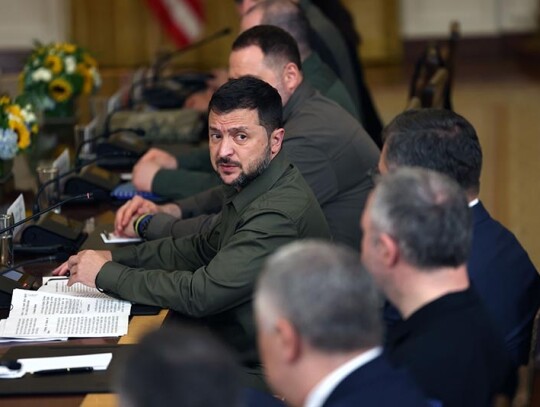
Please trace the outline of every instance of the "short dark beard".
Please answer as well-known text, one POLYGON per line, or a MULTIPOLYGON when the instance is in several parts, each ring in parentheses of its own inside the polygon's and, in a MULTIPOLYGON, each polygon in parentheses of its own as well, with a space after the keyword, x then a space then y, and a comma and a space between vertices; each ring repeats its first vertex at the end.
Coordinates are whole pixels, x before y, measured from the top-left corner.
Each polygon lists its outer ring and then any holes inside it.
POLYGON ((265 171, 268 167, 271 161, 271 154, 270 143, 268 143, 264 156, 256 165, 255 169, 251 172, 247 173, 243 171, 240 174, 230 185, 238 190, 245 188, 245 187, 265 171))

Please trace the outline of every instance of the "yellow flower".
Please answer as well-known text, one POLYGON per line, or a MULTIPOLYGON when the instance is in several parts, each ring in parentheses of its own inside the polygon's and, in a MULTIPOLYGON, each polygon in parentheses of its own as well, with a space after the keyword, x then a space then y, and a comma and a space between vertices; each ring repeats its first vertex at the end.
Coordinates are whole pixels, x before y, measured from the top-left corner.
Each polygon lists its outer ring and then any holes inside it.
POLYGON ((82 94, 87 94, 91 93, 93 86, 93 77, 91 71, 83 64, 78 64, 77 67, 77 71, 83 78, 82 94))
POLYGON ((10 98, 7 96, 3 96, 1 97, 0 98, 0 106, 7 105, 10 103, 10 98))
POLYGON ((38 123, 36 123, 32 125, 31 129, 31 133, 36 134, 38 133, 39 128, 37 124, 38 123))
POLYGON ((60 49, 64 51, 66 53, 73 53, 76 51, 76 47, 74 44, 68 43, 62 43, 64 44, 60 44, 60 49))
POLYGON ((97 67, 97 61, 91 56, 87 53, 84 53, 83 56, 83 61, 87 66, 88 67, 97 67))
POLYGON ((6 108, 6 110, 7 112, 12 115, 17 117, 18 119, 22 121, 23 119, 21 110, 19 105, 11 105, 6 108))
POLYGON ((15 120, 9 120, 9 127, 15 131, 18 135, 18 146, 20 150, 26 149, 30 144, 30 133, 27 128, 25 124, 21 121, 15 120))
POLYGON ((44 66, 50 69, 53 73, 53 74, 57 75, 62 72, 63 66, 62 61, 58 56, 54 55, 49 55, 45 58, 44 65, 44 66))
POLYGON ((73 93, 73 89, 71 84, 67 81, 61 78, 56 78, 50 82, 49 87, 49 92, 52 98, 57 102, 63 102, 70 99, 73 93))

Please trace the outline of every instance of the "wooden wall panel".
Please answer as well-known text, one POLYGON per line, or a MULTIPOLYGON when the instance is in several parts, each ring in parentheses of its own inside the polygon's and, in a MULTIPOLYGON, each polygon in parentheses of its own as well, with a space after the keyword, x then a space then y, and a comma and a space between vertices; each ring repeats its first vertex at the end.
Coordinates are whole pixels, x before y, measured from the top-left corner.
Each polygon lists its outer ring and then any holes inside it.
POLYGON ((402 42, 400 37, 399 14, 398 0, 343 0, 343 2, 348 8, 353 16, 358 31, 362 37, 362 44, 360 48, 362 59, 365 63, 396 62, 401 58, 402 52, 402 42))
MULTIPOLYGON (((71 0, 71 28, 70 39, 92 51, 102 67, 137 67, 150 64, 154 60, 156 53, 170 51, 175 49, 148 8, 144 0, 71 0)), ((205 0, 207 27, 202 37, 226 27, 232 27, 232 34, 196 50, 190 51, 175 59, 176 65, 197 69, 208 69, 226 64, 231 44, 238 30, 238 19, 231 3, 220 0, 205 0)))

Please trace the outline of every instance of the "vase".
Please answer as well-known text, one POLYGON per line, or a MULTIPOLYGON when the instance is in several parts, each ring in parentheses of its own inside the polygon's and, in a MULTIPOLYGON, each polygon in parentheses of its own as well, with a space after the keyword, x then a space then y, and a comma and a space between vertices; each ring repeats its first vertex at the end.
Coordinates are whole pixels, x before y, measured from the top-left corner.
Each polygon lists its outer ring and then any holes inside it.
POLYGON ((77 123, 78 119, 75 112, 75 106, 74 99, 63 103, 57 103, 54 110, 45 110, 43 116, 42 122, 40 130, 42 141, 44 146, 43 150, 50 150, 49 153, 45 153, 44 156, 54 158, 66 148, 73 150, 75 146, 74 135, 74 128, 77 123))

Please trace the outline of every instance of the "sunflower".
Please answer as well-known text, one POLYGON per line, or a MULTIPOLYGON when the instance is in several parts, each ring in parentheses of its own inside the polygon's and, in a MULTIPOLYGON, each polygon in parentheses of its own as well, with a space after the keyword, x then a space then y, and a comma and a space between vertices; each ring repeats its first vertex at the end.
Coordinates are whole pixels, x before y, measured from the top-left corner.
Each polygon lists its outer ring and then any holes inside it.
POLYGON ((9 120, 9 127, 17 133, 18 137, 18 148, 21 150, 26 149, 30 144, 30 133, 27 128, 25 124, 21 121, 15 120, 9 120))
POLYGON ((59 48, 66 53, 70 53, 71 54, 75 52, 76 51, 76 47, 74 44, 66 43, 62 43, 64 44, 59 44, 59 48))
POLYGON ((91 72, 83 63, 79 63, 76 70, 79 75, 81 75, 82 79, 83 79, 82 92, 83 94, 87 94, 91 93, 94 84, 93 80, 93 76, 91 72))
POLYGON ((53 74, 57 75, 62 72, 63 68, 62 60, 57 56, 55 55, 49 55, 45 58, 44 65, 45 67, 51 70, 53 74))
POLYGON ((97 66, 97 61, 91 56, 87 53, 84 53, 83 56, 83 61, 87 66, 88 67, 92 67, 96 68, 97 66))
POLYGON ((72 86, 69 82, 62 78, 56 78, 51 81, 48 88, 51 96, 56 102, 63 102, 69 100, 73 94, 73 90, 72 86))

